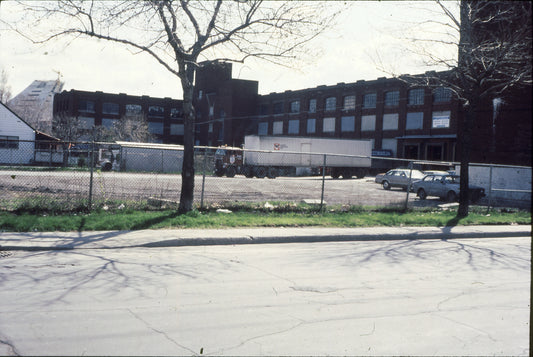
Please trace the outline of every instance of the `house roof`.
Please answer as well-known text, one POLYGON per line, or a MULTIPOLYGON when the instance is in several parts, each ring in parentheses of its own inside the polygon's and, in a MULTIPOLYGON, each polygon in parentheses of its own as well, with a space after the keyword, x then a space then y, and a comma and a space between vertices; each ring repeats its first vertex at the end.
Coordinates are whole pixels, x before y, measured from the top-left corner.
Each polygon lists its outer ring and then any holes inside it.
POLYGON ((47 140, 60 141, 60 139, 53 136, 45 133, 38 130, 33 127, 23 119, 16 113, 6 105, 5 104, 0 102, 0 105, 6 109, 14 115, 26 125, 34 131, 36 135, 36 140, 47 140))
POLYGON ((6 105, 5 104, 0 102, 1 107, 2 106, 14 115, 25 124, 30 128, 35 131, 37 130, 34 128, 23 119, 16 113, 6 105))

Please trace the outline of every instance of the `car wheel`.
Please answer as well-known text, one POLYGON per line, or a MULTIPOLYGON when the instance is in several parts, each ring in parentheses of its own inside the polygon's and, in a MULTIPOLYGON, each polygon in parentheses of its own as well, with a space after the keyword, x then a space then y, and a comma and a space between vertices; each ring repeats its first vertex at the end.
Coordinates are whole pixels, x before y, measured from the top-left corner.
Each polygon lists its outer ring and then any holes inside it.
POLYGON ((449 202, 455 202, 457 200, 457 196, 455 192, 453 191, 449 191, 446 196, 446 200, 449 202))
POLYGON ((422 188, 420 188, 417 193, 417 195, 421 200, 425 200, 427 196, 427 195, 424 189, 422 188))
POLYGON ((470 195, 471 196, 470 198, 471 202, 475 204, 476 203, 481 199, 481 197, 480 193, 476 192, 471 192, 470 195))
POLYGON ((391 187, 389 182, 388 181, 384 181, 383 180, 382 185, 385 190, 390 190, 391 187))

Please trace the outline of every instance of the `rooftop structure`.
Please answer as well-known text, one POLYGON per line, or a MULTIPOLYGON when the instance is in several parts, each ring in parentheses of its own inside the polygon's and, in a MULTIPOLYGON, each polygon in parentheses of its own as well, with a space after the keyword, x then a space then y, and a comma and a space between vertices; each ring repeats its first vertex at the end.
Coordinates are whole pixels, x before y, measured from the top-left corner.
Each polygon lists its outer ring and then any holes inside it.
POLYGON ((8 106, 19 116, 37 130, 51 134, 52 129, 53 109, 53 101, 54 95, 62 90, 64 83, 58 80, 35 80, 25 89, 8 102, 8 106))

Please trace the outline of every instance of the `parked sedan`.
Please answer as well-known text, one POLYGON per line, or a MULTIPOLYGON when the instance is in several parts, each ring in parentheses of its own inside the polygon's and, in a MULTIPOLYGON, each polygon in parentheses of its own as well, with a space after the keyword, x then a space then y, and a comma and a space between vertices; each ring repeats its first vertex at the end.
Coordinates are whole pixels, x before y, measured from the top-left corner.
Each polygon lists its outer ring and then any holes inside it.
POLYGON ((416 170, 404 169, 393 169, 384 174, 380 174, 375 177, 375 182, 381 184, 386 191, 393 187, 399 187, 403 189, 407 189, 409 182, 409 176, 411 172, 411 183, 422 179, 425 175, 422 171, 416 170))
MULTIPOLYGON (((460 190, 460 180, 458 175, 428 175, 421 180, 413 183, 413 191, 416 192, 418 197, 423 200, 428 196, 436 196, 451 202, 457 201, 460 190)), ((470 198, 472 202, 476 202, 480 199, 485 196, 484 188, 477 186, 469 185, 470 198)))

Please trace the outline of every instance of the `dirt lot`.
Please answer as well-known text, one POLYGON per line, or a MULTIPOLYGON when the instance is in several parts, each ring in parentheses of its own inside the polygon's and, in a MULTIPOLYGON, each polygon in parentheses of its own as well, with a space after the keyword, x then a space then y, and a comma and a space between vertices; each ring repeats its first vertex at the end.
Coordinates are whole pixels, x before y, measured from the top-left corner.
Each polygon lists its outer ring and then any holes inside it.
MULTIPOLYGON (((195 200, 200 202, 202 195, 202 186, 204 203, 210 203, 228 201, 286 201, 299 202, 305 199, 320 201, 322 193, 322 177, 279 177, 275 179, 249 179, 239 175, 233 178, 206 176, 204 183, 202 175, 197 175, 195 179, 195 200)), ((7 202, 19 198, 30 198, 39 197, 49 200, 88 200, 90 189, 90 172, 60 172, 0 171, 0 205, 5 206, 7 202)), ((93 174, 92 200, 145 200, 151 197, 155 197, 178 201, 181 187, 181 175, 144 173, 102 172, 93 174)), ((397 189, 386 191, 374 181, 374 177, 367 177, 363 179, 335 180, 327 177, 324 183, 324 201, 330 205, 344 204, 382 206, 405 204, 407 192, 397 189)), ((411 206, 434 206, 444 203, 437 199, 420 200, 411 192, 408 200, 411 206)))

